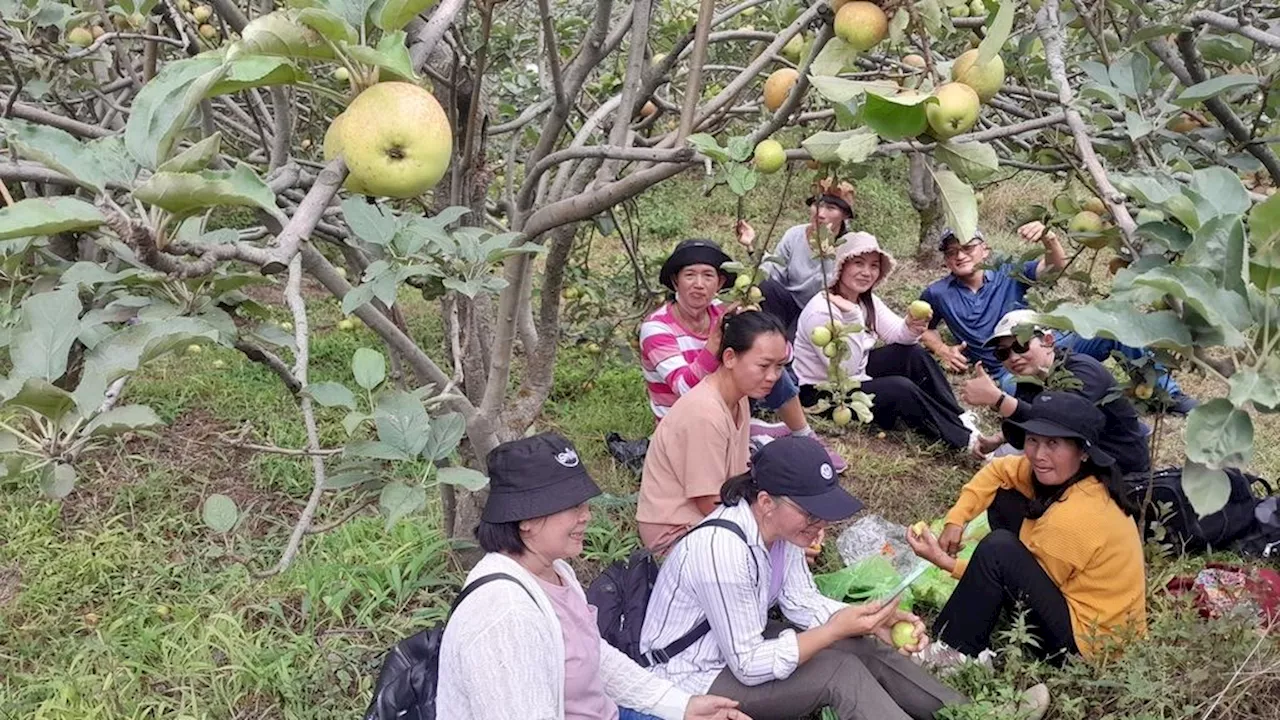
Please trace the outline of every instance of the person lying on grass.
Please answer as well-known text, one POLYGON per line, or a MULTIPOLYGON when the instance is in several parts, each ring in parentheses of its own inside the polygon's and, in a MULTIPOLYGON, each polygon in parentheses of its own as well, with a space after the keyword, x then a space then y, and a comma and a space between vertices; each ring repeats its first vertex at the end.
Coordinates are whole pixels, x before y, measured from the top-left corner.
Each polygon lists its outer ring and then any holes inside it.
POLYGON ((896 260, 879 246, 875 236, 860 231, 846 235, 836 250, 835 267, 831 284, 809 301, 800 316, 794 366, 801 384, 800 397, 804 406, 814 406, 827 395, 816 386, 828 380, 830 360, 825 353, 827 342, 820 346, 815 342, 814 331, 830 332, 834 321, 846 325, 861 325, 864 330, 845 337, 850 351, 841 366, 851 378, 862 381, 861 391, 874 395, 871 409, 877 425, 890 430, 899 422, 931 438, 940 439, 955 448, 977 451, 980 436, 971 413, 966 413, 959 405, 943 371, 917 342, 927 326, 928 318, 903 318, 887 306, 873 291, 893 272, 896 260), (879 341, 884 345, 873 350, 879 341))
MULTIPOLYGON (((939 249, 943 254, 950 274, 926 287, 920 297, 935 310, 929 328, 920 341, 936 355, 945 367, 953 372, 967 372, 969 363, 980 362, 987 373, 1008 393, 1014 392, 1015 380, 985 344, 1001 318, 1009 312, 1026 307, 1025 297, 1032 283, 1047 272, 1065 270, 1067 259, 1058 237, 1038 221, 1020 226, 1018 233, 1025 242, 1041 242, 1045 250, 1044 258, 1029 261, 1021 266, 1006 264, 994 269, 985 269, 984 265, 991 253, 980 231, 966 241, 948 228, 940 236, 939 249), (945 343, 936 329, 942 322, 961 343, 954 346, 945 343)), ((1057 346, 1100 360, 1106 360, 1112 351, 1118 351, 1130 358, 1141 358, 1146 351, 1103 338, 1084 338, 1073 332, 1057 332, 1057 346)), ((1170 411, 1183 415, 1196 405, 1195 400, 1183 394, 1171 377, 1166 375, 1160 380, 1177 402, 1170 411)))
POLYGON ((449 720, 544 719, 569 720, 751 720, 733 700, 705 695, 693 696, 645 670, 601 639, 594 612, 567 560, 581 555, 585 529, 590 519, 589 499, 601 493, 570 443, 558 435, 547 433, 499 445, 489 455, 490 491, 476 535, 487 554, 468 575, 466 585, 497 572, 511 577, 483 584, 457 606, 445 629, 440 649, 436 717, 449 720))
MULTIPOLYGON (((724 305, 716 297, 720 290, 734 280, 734 274, 721 269, 731 259, 713 241, 692 239, 681 242, 663 264, 659 279, 673 294, 673 299, 648 316, 639 331, 641 363, 652 410, 659 423, 677 400, 719 367, 719 354, 722 342, 721 318, 737 311, 736 305, 724 305)), ((799 400, 797 382, 789 372, 784 372, 761 402, 764 408, 777 411, 785 426, 752 421, 752 437, 778 437, 788 434, 813 435, 799 400)), ((844 469, 844 460, 831 452, 833 462, 839 471, 844 469)))
POLYGON ((842 719, 889 720, 932 717, 943 705, 964 703, 966 698, 935 680, 906 656, 929 644, 921 619, 898 608, 896 602, 849 605, 820 595, 802 553, 829 523, 847 519, 863 507, 839 483, 820 445, 808 438, 787 437, 761 448, 750 471, 733 476, 720 490, 721 506, 707 518, 720 523, 689 534, 678 542, 661 568, 649 601, 639 649, 657 662, 654 672, 690 692, 705 692, 738 700, 742 710, 758 719, 803 718, 827 705, 842 719), (890 630, 898 623, 908 624, 907 643, 895 651, 890 630), (777 605, 786 621, 769 620, 769 611, 777 605))
MULTIPOLYGON (((1056 336, 1049 330, 1035 325, 1036 313, 1030 310, 1016 310, 1004 315, 986 344, 1010 375, 1021 379, 1012 395, 1006 394, 980 365, 977 376, 965 382, 960 391, 960 399, 971 406, 989 407, 1003 418, 1019 421, 1023 419, 1035 399, 1053 379, 1051 374, 1066 373, 1080 386, 1074 389, 1059 388, 1079 395, 1099 407, 1106 421, 1098 436, 1099 447, 1113 458, 1123 474, 1147 472, 1150 468, 1150 453, 1145 430, 1132 403, 1118 392, 1115 378, 1097 359, 1056 346, 1056 336), (1024 342, 1017 334, 1030 331, 1030 337, 1024 342)), ((984 452, 994 451, 1006 441, 1002 432, 982 438, 980 449, 984 452)))
MULTIPOLYGON (((768 277, 760 286, 763 296, 761 308, 779 318, 786 329, 788 341, 795 339, 800 312, 808 302, 824 285, 823 279, 831 274, 830 261, 815 256, 809 244, 814 232, 830 233, 829 237, 840 237, 849 232, 848 222, 853 216, 854 193, 852 186, 843 182, 833 185, 828 178, 819 183, 819 192, 806 201, 810 209, 810 222, 788 228, 771 254, 782 259, 782 263, 766 263, 762 266, 768 277)), ((756 232, 749 222, 741 220, 736 225, 737 241, 748 249, 753 247, 757 238, 756 232)))
POLYGON ((944 530, 936 539, 927 528, 911 528, 907 540, 916 554, 955 576, 960 582, 934 624, 935 641, 924 658, 935 666, 946 667, 989 656, 992 633, 1002 612, 1024 607, 1036 645, 1027 649, 1036 655, 1059 663, 1068 654, 1094 655, 1106 643, 1145 634, 1146 622, 1144 556, 1133 506, 1126 495, 1115 460, 1099 446, 1098 433, 1104 426, 1103 414, 1081 395, 1047 390, 1033 399, 1018 421, 1004 423, 1005 438, 1026 455, 992 459, 961 491, 959 499, 946 515, 944 530), (956 558, 965 525, 985 510, 993 531, 979 542, 968 562, 956 558))

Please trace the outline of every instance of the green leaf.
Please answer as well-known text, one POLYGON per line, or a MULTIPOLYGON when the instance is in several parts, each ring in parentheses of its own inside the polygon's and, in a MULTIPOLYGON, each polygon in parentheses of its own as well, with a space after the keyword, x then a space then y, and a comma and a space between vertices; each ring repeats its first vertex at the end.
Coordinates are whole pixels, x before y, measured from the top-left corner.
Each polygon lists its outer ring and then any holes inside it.
POLYGON ((367 348, 358 348, 353 355, 352 367, 354 378, 359 386, 367 390, 373 390, 385 380, 386 364, 384 356, 377 351, 367 348))
POLYGON ((1247 280, 1246 241, 1242 217, 1237 214, 1214 217, 1195 231, 1193 240, 1186 250, 1183 260, 1186 264, 1208 269, 1221 277, 1223 287, 1243 297, 1247 280))
POLYGON ((214 134, 201 140, 163 163, 157 168, 157 172, 180 173, 203 171, 220 152, 221 132, 215 132, 214 134))
POLYGON ((716 162, 729 162, 730 156, 727 150, 719 145, 718 141, 712 135, 705 133, 697 133, 689 136, 687 139, 688 144, 702 154, 716 162))
POLYGON ((70 394, 45 380, 38 378, 29 378, 23 384, 19 392, 2 403, 7 407, 23 407, 35 412, 56 424, 75 409, 74 399, 70 394))
POLYGON ((144 184, 134 191, 135 199, 160 207, 180 218, 190 216, 211 207, 224 206, 240 206, 257 207, 270 211, 276 210, 275 194, 250 166, 244 163, 237 163, 234 169, 229 171, 207 170, 196 173, 157 172, 144 184))
POLYGON ((342 424, 348 436, 353 436, 359 426, 368 420, 372 419, 372 416, 357 411, 353 411, 348 413, 343 419, 342 424))
POLYGON ((935 157, 943 162, 961 178, 969 182, 981 182, 999 169, 999 159, 994 148, 989 144, 977 142, 953 143, 943 141, 935 147, 935 157))
POLYGON ((1111 300, 1103 300, 1087 305, 1063 304, 1046 313, 1041 313, 1041 321, 1053 327, 1074 330, 1083 337, 1100 337, 1117 340, 1132 347, 1156 347, 1174 350, 1183 350, 1192 344, 1191 332, 1175 313, 1168 311, 1145 313, 1139 308, 1130 303, 1111 300))
POLYGON ((141 275, 143 271, 133 268, 129 268, 118 272, 110 272, 101 264, 85 261, 77 261, 64 271, 59 278, 60 283, 64 285, 91 287, 101 284, 118 282, 124 279, 131 278, 141 275))
POLYGON ((1186 462, 1182 468, 1181 486, 1197 515, 1203 517, 1219 511, 1226 505, 1230 495, 1231 480, 1224 470, 1210 468, 1195 462, 1186 462))
POLYGON ((408 486, 399 481, 392 481, 382 489, 379 500, 379 506, 386 519, 386 527, 389 531, 400 519, 423 508, 426 503, 426 492, 424 488, 416 486, 408 486))
MULTIPOLYGON (((1223 62, 1233 65, 1242 65, 1253 59, 1254 43, 1250 40, 1233 35, 1201 35, 1195 42, 1206 60, 1212 62, 1223 62)), ((1176 33, 1181 28, 1173 30, 1176 33)))
POLYGON ((1226 398, 1215 398, 1196 407, 1188 414, 1185 432, 1188 459, 1212 468, 1245 467, 1252 458, 1254 435, 1252 420, 1247 413, 1233 406, 1232 402, 1226 398))
POLYGON ((397 219, 394 213, 380 203, 368 203, 364 197, 348 197, 341 202, 341 210, 351 230, 360 239, 369 243, 385 246, 393 239, 397 231, 397 219))
POLYGON ((432 461, 438 461, 450 456, 458 446, 465 433, 466 427, 465 420, 459 413, 451 412, 432 419, 428 441, 422 452, 425 457, 432 461))
POLYGON ((286 4, 294 8, 318 7, 342 18, 353 27, 359 27, 363 26, 370 7, 374 4, 374 0, 287 0, 286 4))
POLYGON ((731 192, 739 196, 743 196, 755 188, 758 180, 758 174, 750 168, 740 164, 736 164, 729 167, 727 173, 727 184, 731 192))
POLYGON ((11 119, 0 122, 6 140, 11 150, 19 157, 37 162, 67 176, 96 191, 100 191, 105 188, 108 180, 107 175, 88 146, 66 131, 49 126, 39 125, 22 120, 11 119))
POLYGON ((1010 36, 1018 4, 1012 0, 1004 0, 987 27, 986 36, 980 43, 978 48, 979 52, 975 65, 980 66, 990 61, 999 54, 1001 49, 1010 36))
POLYGON ((55 463, 46 466, 40 483, 41 491, 48 497, 54 499, 63 499, 71 493, 75 486, 78 474, 72 465, 61 463, 55 463))
POLYGON ((124 405, 107 411, 98 415, 86 425, 82 433, 87 436, 108 436, 141 429, 162 426, 163 422, 150 407, 142 405, 124 405))
POLYGON ((927 128, 926 104, 931 100, 936 103, 936 98, 926 95, 919 95, 905 98, 891 97, 883 97, 873 94, 867 94, 864 99, 863 118, 867 124, 886 140, 898 140, 919 135, 927 128))
POLYGON ((30 295, 22 302, 23 328, 16 332, 10 345, 10 355, 12 363, 12 378, 38 378, 52 382, 60 378, 66 372, 68 354, 81 330, 80 315, 82 308, 81 302, 74 288, 65 287, 55 291, 30 295))
POLYGON ((961 237, 973 237, 977 229, 978 213, 976 198, 971 187, 950 171, 942 170, 930 165, 929 169, 939 189, 939 196, 946 219, 947 226, 951 228, 961 237))
POLYGON ((229 68, 216 58, 205 56, 166 62, 157 75, 140 90, 130 106, 130 113, 124 135, 126 147, 139 163, 148 168, 155 168, 170 156, 172 148, 206 93, 220 81, 229 68))
POLYGON ((344 463, 333 472, 325 476, 325 488, 331 490, 338 490, 375 481, 379 478, 379 469, 376 464, 358 461, 344 463))
POLYGON ((874 151, 879 141, 875 133, 868 127, 838 132, 821 131, 802 141, 802 145, 813 158, 823 163, 860 163, 866 160, 874 151))
POLYGON ((1229 379, 1229 399, 1236 408, 1247 411, 1252 403, 1263 410, 1272 411, 1280 410, 1280 373, 1276 373, 1273 369, 1265 375, 1252 368, 1244 368, 1229 379))
POLYGON ((93 230, 105 223, 105 218, 93 205, 70 196, 58 196, 47 198, 31 198, 20 200, 8 207, 0 208, 0 240, 7 240, 20 237, 52 235, 64 232, 93 230))
POLYGON ((317 382, 308 385, 307 392, 314 401, 325 407, 345 407, 353 411, 357 409, 356 397, 352 391, 343 384, 335 382, 317 382))
MULTIPOLYGON (((333 49, 321 32, 299 21, 299 10, 286 9, 272 12, 254 19, 245 26, 238 44, 244 52, 260 55, 305 59, 330 59, 334 57, 333 49)), ((317 22, 314 13, 310 21, 317 22)))
MULTIPOLYGON (((401 30, 384 34, 375 48, 347 43, 339 44, 353 60, 378 67, 399 79, 409 82, 417 82, 417 77, 405 43, 406 34, 401 30)), ((380 75, 384 81, 387 75, 380 75)))
POLYGON ((916 5, 926 32, 932 37, 939 37, 943 35, 943 20, 944 14, 939 0, 919 0, 916 5))
POLYGON ((381 441, 372 441, 363 440, 352 442, 347 444, 344 450, 344 455, 394 461, 404 461, 413 459, 397 448, 381 441))
POLYGON ((1224 343, 1235 348, 1246 343, 1242 331, 1254 323, 1246 300, 1240 293, 1220 288, 1209 270, 1184 266, 1165 266, 1152 269, 1134 278, 1132 284, 1151 287, 1179 298, 1201 315, 1210 324, 1223 333, 1224 343))
POLYGON ((189 317, 172 317, 167 319, 148 320, 121 329, 108 336, 86 353, 81 381, 74 393, 78 407, 86 414, 96 411, 103 401, 107 387, 118 378, 136 371, 144 364, 166 353, 184 346, 195 339, 202 338, 217 342, 218 329, 203 320, 189 317))
POLYGON ((900 89, 895 83, 887 81, 861 82, 836 77, 818 76, 810 76, 810 83, 823 97, 834 103, 843 103, 868 93, 886 96, 896 95, 900 89))
POLYGON ((297 83, 309 80, 310 75, 287 58, 249 55, 237 57, 227 62, 225 66, 226 72, 222 78, 205 92, 207 97, 234 93, 253 88, 297 83))
POLYGON ((1111 83, 1124 95, 1131 98, 1138 98, 1145 94, 1150 88, 1151 80, 1151 66, 1147 56, 1141 52, 1131 52, 1113 62, 1108 71, 1111 83))
POLYGON ((857 60, 858 54, 857 50, 843 40, 837 37, 832 37, 810 64, 809 72, 811 82, 818 78, 823 78, 837 75, 846 67, 851 65, 857 60))
POLYGON ((1097 99, 1109 104, 1118 109, 1124 110, 1127 105, 1122 95, 1111 85, 1105 85, 1094 82, 1087 82, 1080 88, 1079 97, 1087 99, 1097 99))
POLYGON ((403 391, 396 389, 381 393, 377 400, 373 414, 379 440, 403 452, 406 456, 413 457, 420 454, 428 443, 430 418, 422 404, 417 398, 403 391))
POLYGON ((1268 247, 1280 242, 1280 193, 1270 197, 1263 202, 1253 206, 1249 212, 1249 236, 1255 247, 1268 247))
POLYGON ((1224 167, 1214 166, 1194 171, 1190 188, 1206 203, 1196 203, 1199 217, 1202 223, 1215 215, 1239 215, 1250 211, 1251 203, 1248 193, 1237 175, 1224 167))
POLYGON ((1182 92, 1173 102, 1177 105, 1183 107, 1190 107, 1226 92, 1255 87, 1261 83, 1258 77, 1251 75, 1221 75, 1191 86, 1182 92))
POLYGON ((466 467, 446 467, 437 469, 437 479, 439 483, 457 486, 469 491, 475 492, 484 488, 488 483, 488 477, 482 473, 466 467))
POLYGON ((225 534, 233 529, 238 519, 238 509, 234 500, 224 494, 214 494, 205 499, 202 510, 202 518, 204 523, 216 533, 225 534))
POLYGON ((399 30, 415 17, 433 7, 437 0, 376 0, 369 14, 375 25, 385 31, 394 31, 399 30))
POLYGON ((297 15, 298 22, 305 26, 314 30, 334 43, 345 42, 357 42, 359 38, 356 29, 340 16, 322 8, 303 8, 297 15))

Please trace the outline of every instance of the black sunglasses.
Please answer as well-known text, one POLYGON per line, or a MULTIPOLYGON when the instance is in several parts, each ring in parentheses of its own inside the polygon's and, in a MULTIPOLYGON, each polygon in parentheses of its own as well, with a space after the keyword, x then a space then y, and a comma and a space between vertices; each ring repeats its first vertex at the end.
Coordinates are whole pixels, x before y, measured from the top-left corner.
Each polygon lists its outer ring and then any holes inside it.
POLYGON ((1026 353, 1031 347, 1030 340, 1024 342, 1015 338, 1010 345, 999 345, 994 350, 994 354, 998 361, 1005 362, 1012 354, 1016 354, 1020 355, 1026 353))

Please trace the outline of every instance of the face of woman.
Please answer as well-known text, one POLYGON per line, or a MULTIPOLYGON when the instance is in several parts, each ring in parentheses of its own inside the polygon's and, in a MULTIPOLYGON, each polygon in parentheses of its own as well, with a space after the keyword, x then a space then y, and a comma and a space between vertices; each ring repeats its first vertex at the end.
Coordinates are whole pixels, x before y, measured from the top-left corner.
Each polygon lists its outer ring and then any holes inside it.
POLYGON ((712 302, 720 288, 722 280, 717 268, 706 264, 698 264, 685 267, 678 273, 675 279, 677 302, 682 309, 692 314, 703 310, 712 302))
POLYGON ((834 234, 839 234, 842 224, 846 219, 846 214, 842 209, 832 204, 821 202, 817 202, 812 206, 811 213, 812 218, 825 227, 834 234))
POLYGON ((774 332, 758 335, 750 348, 740 353, 730 348, 725 350, 723 364, 739 391, 754 399, 761 399, 767 396, 780 376, 787 360, 787 350, 785 340, 781 334, 774 332))
POLYGON ((1028 434, 1025 440, 1025 455, 1030 460, 1037 480, 1046 486, 1055 486, 1063 484, 1078 472, 1086 456, 1084 450, 1076 440, 1069 438, 1059 438, 1028 434))
POLYGON ((880 277, 881 259, 880 254, 874 252, 855 256, 846 261, 842 269, 840 284, 841 294, 852 300, 871 290, 880 277))
POLYGON ((522 538, 529 551, 550 560, 574 558, 582 553, 585 529, 591 518, 589 504, 585 502, 577 506, 549 515, 522 522, 521 527, 522 538))
POLYGON ((828 526, 828 522, 814 517, 789 498, 778 496, 770 496, 766 494, 758 501, 772 504, 767 510, 775 534, 780 538, 801 548, 811 547, 817 540, 822 530, 828 526))

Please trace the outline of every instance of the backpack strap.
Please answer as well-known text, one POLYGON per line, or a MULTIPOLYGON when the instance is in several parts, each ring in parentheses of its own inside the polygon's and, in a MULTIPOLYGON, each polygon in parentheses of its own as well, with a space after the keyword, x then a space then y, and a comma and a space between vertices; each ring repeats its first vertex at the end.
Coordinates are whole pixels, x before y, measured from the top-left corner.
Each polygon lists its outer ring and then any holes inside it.
MULTIPOLYGON (((678 655, 706 636, 711 630, 709 621, 704 618, 701 622, 689 631, 665 647, 654 650, 643 654, 637 663, 643 668, 649 668, 655 665, 666 663, 673 657, 678 655)), ((735 534, 746 544, 748 543, 745 533, 739 525, 731 521, 720 518, 710 518, 690 529, 685 536, 699 529, 706 527, 718 527, 730 530, 735 534)))
POLYGON ((536 605, 536 600, 526 587, 510 574, 500 572, 496 572, 479 577, 474 581, 463 588, 452 604, 449 613, 449 617, 451 617, 463 600, 474 591, 487 583, 497 580, 507 580, 517 584, 536 605))

